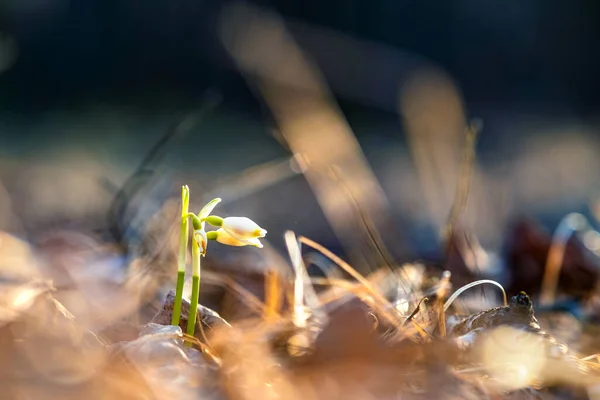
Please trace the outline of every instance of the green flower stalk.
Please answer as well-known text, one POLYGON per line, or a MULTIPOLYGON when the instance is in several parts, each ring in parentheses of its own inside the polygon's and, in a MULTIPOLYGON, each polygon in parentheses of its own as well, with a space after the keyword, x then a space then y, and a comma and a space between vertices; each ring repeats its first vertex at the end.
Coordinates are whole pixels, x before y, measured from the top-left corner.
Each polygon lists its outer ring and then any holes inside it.
POLYGON ((172 316, 171 325, 178 326, 180 320, 182 300, 186 266, 186 259, 188 243, 189 228, 187 215, 189 211, 189 187, 185 184, 182 188, 182 213, 180 225, 181 224, 179 245, 178 266, 175 301, 172 316))
MULTIPOLYGON (((190 307, 186 332, 188 335, 193 336, 195 332, 195 328, 197 317, 197 311, 199 302, 201 262, 201 254, 205 253, 207 238, 206 240, 206 235, 203 230, 194 231, 194 237, 192 241, 192 290, 190 302, 190 307)), ((191 343, 186 342, 187 347, 191 347, 191 343)))
MULTIPOLYGON (((209 239, 231 246, 248 246, 263 247, 259 240, 268 232, 246 217, 229 217, 224 219, 218 216, 210 216, 211 212, 222 199, 217 198, 207 203, 197 215, 189 212, 189 190, 188 186, 182 186, 182 211, 176 294, 171 325, 179 325, 185 275, 187 249, 189 237, 189 219, 192 219, 193 232, 192 245, 192 289, 186 333, 191 336, 195 334, 195 329, 200 289, 201 265, 201 256, 205 256, 209 239), (216 231, 205 232, 205 222, 220 228, 216 231)), ((192 346, 189 342, 185 346, 192 346)))

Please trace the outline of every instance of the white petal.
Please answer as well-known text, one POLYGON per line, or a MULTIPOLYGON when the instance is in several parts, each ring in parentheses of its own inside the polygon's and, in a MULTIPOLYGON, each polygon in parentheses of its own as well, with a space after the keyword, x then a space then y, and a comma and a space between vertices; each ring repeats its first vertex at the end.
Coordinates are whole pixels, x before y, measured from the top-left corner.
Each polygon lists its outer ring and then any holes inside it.
POLYGON ((248 245, 250 245, 259 248, 263 248, 263 246, 259 239, 257 238, 252 238, 247 240, 248 245))
POLYGON ((194 234, 194 240, 196 240, 199 245, 201 254, 203 256, 205 256, 207 248, 208 241, 207 239, 206 232, 203 230, 195 230, 193 236, 194 234))
POLYGON ((229 232, 229 234, 242 241, 255 238, 263 237, 266 235, 267 231, 250 219, 245 217, 228 217, 223 220, 222 228, 229 232))
POLYGON ((220 228, 216 231, 218 235, 216 241, 222 244, 233 246, 245 246, 249 245, 261 248, 263 247, 261 242, 256 238, 252 238, 248 239, 240 240, 233 236, 226 230, 224 228, 220 228))

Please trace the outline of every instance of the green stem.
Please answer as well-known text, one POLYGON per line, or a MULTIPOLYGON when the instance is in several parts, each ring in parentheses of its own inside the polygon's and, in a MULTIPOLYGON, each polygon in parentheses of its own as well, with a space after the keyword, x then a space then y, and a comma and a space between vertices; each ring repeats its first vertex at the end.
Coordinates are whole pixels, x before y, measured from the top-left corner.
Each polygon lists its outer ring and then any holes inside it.
POLYGON ((181 309, 185 276, 185 270, 183 271, 178 271, 177 280, 175 299, 172 316, 171 325, 178 326, 180 321, 181 309))
POLYGON ((185 275, 187 250, 189 238, 189 225, 187 216, 189 211, 189 189, 187 185, 183 185, 182 188, 182 207, 181 214, 182 216, 180 224, 180 235, 178 261, 178 271, 176 291, 175 299, 172 316, 171 325, 178 326, 180 320, 183 290, 185 275))
MULTIPOLYGON (((190 307, 186 332, 189 336, 194 336, 197 314, 200 286, 200 250, 198 242, 196 240, 192 240, 192 280, 192 290, 190 302, 190 307)), ((191 343, 186 342, 186 346, 191 347, 191 343)))

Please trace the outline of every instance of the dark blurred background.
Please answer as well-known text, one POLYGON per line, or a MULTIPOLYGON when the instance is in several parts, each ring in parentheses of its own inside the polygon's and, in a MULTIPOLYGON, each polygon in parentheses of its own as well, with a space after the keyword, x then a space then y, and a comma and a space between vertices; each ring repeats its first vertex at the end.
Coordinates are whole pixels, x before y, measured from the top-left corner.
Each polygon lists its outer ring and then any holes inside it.
MULTIPOLYGON (((215 25, 224 1, 174 1, 130 2, 110 0, 91 0, 83 2, 64 0, 3 0, 0 9, 0 23, 5 40, 9 38, 16 42, 18 54, 11 68, 2 77, 3 108, 13 110, 44 110, 51 106, 72 107, 87 101, 105 101, 137 104, 141 107, 196 98, 208 86, 217 86, 224 94, 226 106, 256 111, 244 84, 230 66, 217 38, 215 25)), ((468 103, 475 105, 487 103, 509 106, 519 103, 532 103, 539 109, 550 108, 586 117, 597 110, 600 88, 596 75, 599 67, 598 48, 600 5, 594 0, 568 2, 552 0, 516 2, 461 0, 445 2, 437 1, 378 1, 309 2, 265 1, 256 3, 277 10, 285 17, 327 28, 359 38, 371 40, 413 53, 439 64, 459 81, 468 103)))
MULTIPOLYGON (((282 14, 293 37, 323 74, 388 197, 394 217, 409 248, 426 253, 437 248, 436 222, 428 221, 397 106, 399 82, 416 66, 432 66, 446 73, 459 88, 468 118, 479 117, 485 124, 477 147, 480 166, 492 176, 505 178, 503 191, 509 191, 510 210, 501 216, 505 222, 518 213, 534 216, 552 230, 565 212, 580 211, 592 218, 596 200, 598 127, 600 120, 600 57, 598 47, 600 35, 600 2, 593 0, 566 1, 552 0, 506 1, 457 0, 285 1, 257 1, 255 4, 282 14)), ((218 93, 222 101, 188 136, 168 148, 164 174, 175 183, 159 185, 160 198, 177 197, 177 185, 189 178, 214 182, 245 169, 290 155, 271 133, 276 126, 268 108, 239 72, 218 38, 218 20, 227 2, 186 0, 119 1, 115 0, 0 0, 0 125, 1 179, 18 221, 10 224, 32 230, 30 221, 55 221, 106 208, 113 197, 105 182, 118 187, 171 125, 202 105, 208 93, 218 93), (73 186, 79 195, 69 194, 73 186)), ((291 178, 229 203, 229 212, 259 217, 273 234, 272 240, 281 243, 280 233, 289 228, 334 243, 306 183, 291 178)), ((485 245, 498 248, 502 244, 503 224, 478 230, 485 245)), ((479 213, 475 224, 486 224, 486 215, 479 213)))

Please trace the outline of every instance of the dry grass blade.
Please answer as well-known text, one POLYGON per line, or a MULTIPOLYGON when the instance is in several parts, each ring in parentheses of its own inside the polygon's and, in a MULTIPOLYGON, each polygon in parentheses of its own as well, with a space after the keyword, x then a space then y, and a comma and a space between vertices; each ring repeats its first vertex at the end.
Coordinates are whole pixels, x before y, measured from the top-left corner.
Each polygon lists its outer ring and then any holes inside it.
POLYGON ((320 294, 319 299, 322 305, 328 305, 346 297, 350 294, 352 294, 360 298, 368 297, 368 292, 362 284, 341 280, 334 282, 327 282, 330 280, 326 278, 313 278, 313 282, 317 284, 324 285, 336 286, 335 290, 332 288, 320 294))
POLYGON ((553 236, 552 243, 548 255, 545 266, 540 297, 540 305, 549 305, 553 303, 556 295, 559 277, 562 266, 567 243, 572 234, 588 226, 587 220, 583 215, 576 213, 571 213, 564 217, 560 222, 553 236))
POLYGON ((314 285, 329 286, 336 286, 342 288, 346 290, 354 290, 357 285, 356 284, 344 279, 320 278, 322 277, 312 277, 310 282, 314 285))
POLYGON ((580 359, 582 361, 588 361, 595 360, 595 362, 600 364, 600 353, 595 353, 597 354, 593 354, 580 359))
POLYGON ((464 146, 462 162, 453 204, 444 233, 446 243, 448 243, 461 219, 466 209, 471 181, 471 177, 475 164, 475 160, 476 152, 475 147, 477 142, 477 138, 481 127, 473 122, 467 129, 466 137, 466 141, 464 146))
POLYGON ((435 304, 436 312, 438 316, 438 324, 440 336, 444 339, 446 336, 446 331, 445 308, 443 303, 449 291, 451 286, 450 281, 451 273, 448 271, 444 271, 436 292, 436 300, 435 304))
POLYGON ((381 314, 392 326, 399 327, 401 323, 400 319, 397 313, 390 312, 394 309, 390 302, 377 291, 365 277, 358 272, 343 260, 321 245, 305 237, 301 236, 299 241, 319 251, 334 262, 355 279, 365 288, 374 301, 378 310, 381 314))
POLYGON ((304 266, 301 257, 300 247, 293 232, 289 231, 285 233, 285 239, 289 254, 293 265, 295 278, 294 276, 293 307, 293 321, 295 326, 299 328, 305 327, 308 316, 304 304, 304 266))
POLYGON ((293 266, 295 275, 294 282, 293 311, 293 316, 294 324, 298 327, 303 327, 308 317, 305 306, 305 302, 312 313, 321 323, 325 323, 327 319, 326 313, 322 311, 322 306, 318 296, 316 294, 312 285, 302 258, 301 253, 300 244, 295 235, 292 231, 287 231, 284 236, 288 250, 293 266))
POLYGON ((267 322, 273 322, 279 318, 283 299, 282 295, 280 275, 275 269, 269 269, 265 275, 265 295, 266 311, 265 318, 267 322))
MULTIPOLYGON (((197 346, 201 349, 202 353, 209 357, 209 359, 219 366, 221 365, 221 361, 219 357, 214 350, 206 344, 202 342, 198 339, 183 332, 182 337, 183 340, 197 346)), ((203 336, 206 337, 203 332, 203 336)))
POLYGON ((489 280, 485 279, 486 280, 479 280, 468 284, 456 290, 449 298, 444 305, 444 311, 445 313, 454 301, 458 297, 464 292, 469 289, 476 286, 484 284, 491 284, 496 286, 501 289, 503 294, 503 298, 504 306, 508 304, 506 292, 505 291, 501 284, 493 280, 489 280))
MULTIPOLYGON (((341 300, 349 294, 353 294, 370 307, 374 309, 382 309, 381 304, 374 300, 370 293, 369 289, 359 282, 354 283, 344 280, 332 280, 325 278, 312 278, 313 283, 318 284, 336 286, 341 290, 335 291, 331 290, 324 293, 320 296, 320 300, 323 305, 328 305, 338 301, 339 302, 327 308, 330 312, 346 302, 341 300)), ((425 298, 419 302, 417 307, 409 317, 404 321, 403 326, 410 322, 422 338, 427 339, 430 335, 412 318, 417 314, 422 303, 425 298)), ((395 318, 392 322, 393 326, 397 326, 395 318)), ((377 321, 377 317, 374 314, 374 317, 377 321)), ((390 323, 389 318, 387 323, 390 323)))
POLYGON ((335 165, 330 168, 332 172, 340 183, 341 188, 343 189, 354 207, 358 218, 373 248, 373 252, 380 255, 380 262, 384 264, 394 273, 392 258, 373 222, 369 215, 364 211, 364 207, 361 206, 349 189, 346 183, 342 173, 335 165))

